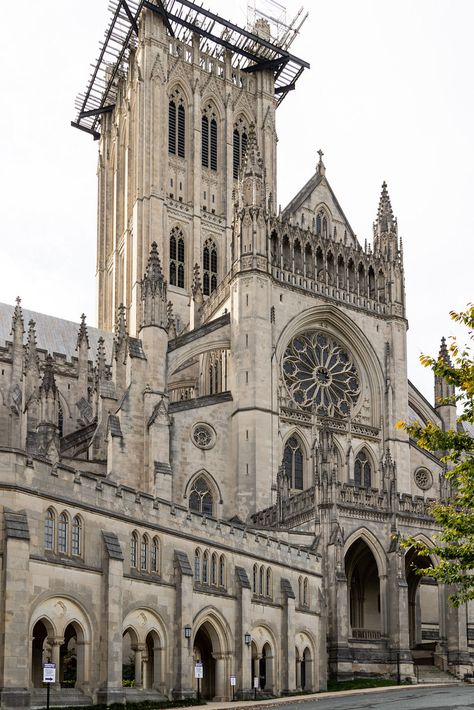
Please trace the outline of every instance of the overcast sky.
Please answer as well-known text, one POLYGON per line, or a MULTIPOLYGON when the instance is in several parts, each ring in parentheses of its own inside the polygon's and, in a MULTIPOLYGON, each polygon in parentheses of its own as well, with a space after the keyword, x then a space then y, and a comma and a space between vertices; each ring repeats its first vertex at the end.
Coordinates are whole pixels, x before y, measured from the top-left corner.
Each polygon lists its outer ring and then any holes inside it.
MULTIPOLYGON (((312 0, 305 5, 310 15, 290 51, 312 63, 277 111, 279 146, 279 202, 284 206, 314 172, 319 147, 324 151, 326 174, 360 242, 372 239, 372 224, 376 214, 382 180, 386 180, 404 244, 408 319, 408 376, 431 402, 433 377, 417 363, 420 352, 437 353, 441 335, 454 332, 448 313, 452 309, 461 309, 473 298, 474 214, 474 103, 472 87, 474 3, 470 0, 312 0)), ((70 127, 75 94, 83 89, 108 20, 107 0, 25 0, 18 15, 17 3, 4 3, 1 22, 6 29, 0 48, 3 102, 0 120, 1 159, 0 166, 1 199, 0 302, 12 303, 20 294, 24 307, 76 321, 84 311, 90 324, 95 324, 96 177, 97 144, 88 135, 70 127)), ((204 0, 205 6, 235 21, 245 22, 246 2, 204 0)), ((300 8, 300 1, 287 0, 288 19, 300 8)))

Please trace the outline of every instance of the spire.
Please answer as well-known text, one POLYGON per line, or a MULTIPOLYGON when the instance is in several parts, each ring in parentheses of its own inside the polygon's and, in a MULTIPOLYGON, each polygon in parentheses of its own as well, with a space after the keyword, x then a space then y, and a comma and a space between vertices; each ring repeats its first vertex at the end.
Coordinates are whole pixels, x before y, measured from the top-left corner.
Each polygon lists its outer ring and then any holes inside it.
POLYGON ((160 260, 158 252, 157 243, 154 241, 151 246, 146 272, 141 283, 142 317, 142 326, 157 325, 164 327, 166 326, 167 318, 166 308, 167 286, 163 274, 160 260))
POLYGON ((24 322, 22 310, 21 305, 21 301, 20 297, 17 297, 15 306, 12 318, 12 324, 11 333, 17 338, 19 335, 19 338, 22 342, 22 337, 24 333, 24 322))
POLYGON ((447 346, 445 337, 443 336, 441 339, 441 341, 439 353, 438 360, 442 360, 445 364, 450 365, 452 364, 447 346))
POLYGON ((387 187, 387 183, 383 181, 376 220, 373 226, 373 238, 374 254, 380 256, 390 261, 395 261, 399 256, 398 231, 397 221, 393 213, 391 202, 387 187))
POLYGON ((95 368, 96 372, 96 378, 99 380, 105 379, 106 371, 106 363, 105 342, 103 337, 101 335, 98 340, 97 350, 96 355, 96 364, 95 368))
POLYGON ((87 349, 91 348, 90 347, 88 335, 86 322, 86 318, 85 314, 81 314, 81 322, 79 328, 76 346, 76 350, 81 349, 79 348, 85 343, 87 349))
POLYGON ((316 166, 316 173, 321 176, 325 175, 325 169, 326 169, 324 164, 322 158, 324 154, 322 150, 320 149, 317 151, 319 156, 319 160, 316 166))

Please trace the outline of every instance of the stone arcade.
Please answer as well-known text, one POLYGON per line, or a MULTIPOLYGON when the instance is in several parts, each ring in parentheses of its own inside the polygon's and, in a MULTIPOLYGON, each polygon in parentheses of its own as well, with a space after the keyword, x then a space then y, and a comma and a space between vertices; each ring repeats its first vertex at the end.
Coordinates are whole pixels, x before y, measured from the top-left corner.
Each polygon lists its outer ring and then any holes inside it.
MULTIPOLYGON (((237 694, 248 697, 257 676, 262 693, 276 694, 325 688, 327 676, 382 675, 415 678, 415 664, 422 658, 460 676, 472 669, 469 642, 472 620, 467 608, 449 609, 446 590, 413 573, 414 552, 400 549, 399 538, 409 533, 429 542, 435 532, 426 504, 448 492, 440 460, 418 449, 394 424, 411 418, 456 427, 455 407, 430 405, 407 379, 403 252, 386 185, 382 187, 371 247, 361 248, 328 182, 321 151, 314 174, 279 215, 276 209, 276 107, 307 65, 273 39, 266 23, 260 19, 252 32, 240 29, 185 0, 112 2, 111 51, 118 63, 100 64, 74 124, 99 138, 98 243, 97 262, 99 330, 22 309, 21 303, 0 306, 0 485, 2 490, 0 683, 2 708, 42 703, 42 663, 51 659, 59 670, 52 701, 107 703, 195 693, 194 661, 202 660, 204 697, 229 699, 231 673, 237 677, 237 694)), ((446 382, 436 381, 436 397, 447 393, 446 382)))

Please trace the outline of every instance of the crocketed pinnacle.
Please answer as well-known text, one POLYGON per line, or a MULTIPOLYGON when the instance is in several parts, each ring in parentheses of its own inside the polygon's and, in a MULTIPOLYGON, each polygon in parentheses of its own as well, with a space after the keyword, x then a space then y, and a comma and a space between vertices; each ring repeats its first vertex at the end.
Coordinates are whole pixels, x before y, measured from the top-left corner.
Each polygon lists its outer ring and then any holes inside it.
POLYGON ((48 395, 50 393, 54 394, 57 392, 57 388, 55 380, 53 365, 53 360, 52 355, 48 354, 45 360, 45 365, 44 369, 43 378, 40 387, 40 394, 48 395))
POLYGON ((387 188, 387 184, 384 180, 382 188, 377 215, 377 219, 376 223, 381 233, 386 233, 396 226, 396 221, 394 217, 390 199, 387 188))
POLYGON ((96 357, 96 368, 95 366, 96 373, 96 378, 101 379, 105 376, 106 370, 106 362, 105 343, 104 339, 101 335, 98 340, 97 350, 96 357))
POLYGON ((37 347, 35 325, 35 321, 31 319, 28 324, 27 344, 26 349, 26 360, 25 364, 27 369, 38 366, 39 360, 37 351, 37 347))
POLYGON ((17 297, 15 306, 12 318, 12 326, 11 333, 17 333, 22 336, 24 332, 24 323, 20 297, 17 297))
POLYGON ((195 300, 197 296, 202 295, 202 287, 200 273, 200 267, 197 262, 194 267, 193 273, 193 277, 192 292, 195 300))
POLYGON ((254 123, 250 124, 248 138, 243 161, 243 174, 246 175, 252 174, 261 176, 263 172, 263 162, 259 153, 256 133, 254 123))
POLYGON ((82 344, 86 344, 87 350, 90 347, 86 322, 86 318, 85 314, 81 314, 81 322, 79 328, 76 346, 76 351, 80 348, 82 344))
POLYGON ((446 340, 444 336, 441 339, 441 341, 438 359, 444 361, 446 364, 451 365, 451 362, 447 345, 446 344, 446 340))
POLYGON ((115 328, 115 341, 119 346, 125 338, 127 334, 126 327, 126 311, 125 307, 122 302, 117 309, 117 314, 115 328))
POLYGON ((163 274, 156 241, 153 241, 150 252, 146 271, 143 280, 143 284, 145 292, 149 290, 154 294, 164 281, 163 274))

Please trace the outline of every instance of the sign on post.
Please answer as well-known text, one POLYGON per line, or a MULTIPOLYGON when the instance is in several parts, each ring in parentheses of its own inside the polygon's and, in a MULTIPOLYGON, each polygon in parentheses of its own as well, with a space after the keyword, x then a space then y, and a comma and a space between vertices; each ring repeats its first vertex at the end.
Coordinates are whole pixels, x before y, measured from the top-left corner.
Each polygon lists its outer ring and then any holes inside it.
POLYGON ((202 662, 198 661, 195 664, 195 678, 198 679, 202 679, 203 677, 203 666, 202 662))
POLYGON ((56 664, 52 663, 45 663, 43 666, 43 683, 56 683, 56 664))
POLYGON ((253 678, 254 682, 254 689, 258 689, 259 687, 259 677, 257 676, 253 678))
POLYGON ((235 675, 231 675, 230 678, 230 685, 233 686, 231 687, 236 686, 236 680, 237 680, 235 675))

